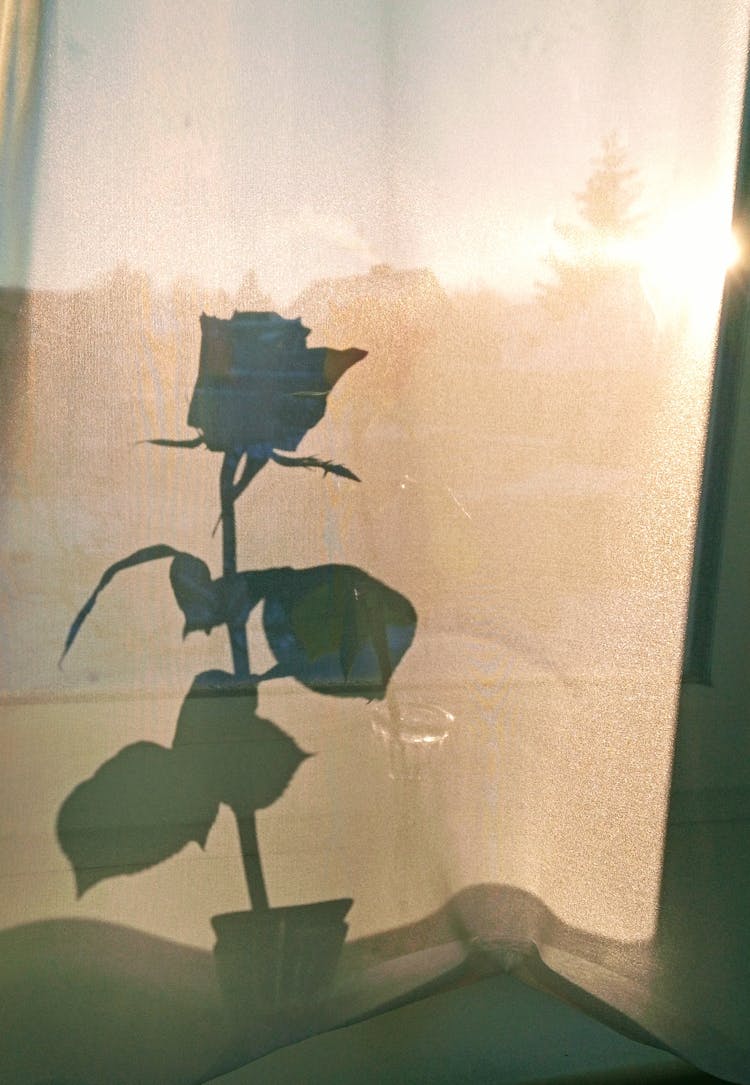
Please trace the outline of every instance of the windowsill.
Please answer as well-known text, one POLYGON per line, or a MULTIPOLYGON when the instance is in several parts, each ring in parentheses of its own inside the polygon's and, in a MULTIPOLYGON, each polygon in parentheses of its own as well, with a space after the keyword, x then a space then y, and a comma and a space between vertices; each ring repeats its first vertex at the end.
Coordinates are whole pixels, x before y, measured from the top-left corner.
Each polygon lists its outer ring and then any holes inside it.
POLYGON ((350 1026, 317 1036, 277 1051, 214 1081, 209 1085, 287 1085, 291 1081, 303 1081, 308 1085, 405 1085, 452 1085, 463 1082, 475 1085, 572 1085, 577 1082, 593 1085, 644 1085, 669 1082, 673 1085, 717 1081, 671 1055, 628 1039, 553 998, 530 988, 509 975, 499 975, 447 991, 350 1026))

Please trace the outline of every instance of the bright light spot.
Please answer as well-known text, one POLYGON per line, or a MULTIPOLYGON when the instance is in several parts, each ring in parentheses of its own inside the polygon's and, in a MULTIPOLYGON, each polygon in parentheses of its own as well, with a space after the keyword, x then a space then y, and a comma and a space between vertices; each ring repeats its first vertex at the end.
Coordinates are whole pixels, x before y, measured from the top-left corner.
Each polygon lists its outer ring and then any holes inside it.
POLYGON ((742 257, 741 247, 729 224, 731 199, 715 194, 709 199, 675 207, 662 220, 649 222, 640 235, 620 238, 582 237, 569 239, 558 254, 564 259, 584 265, 623 265, 638 269, 643 289, 659 322, 664 325, 675 324, 688 333, 696 346, 707 348, 716 331, 725 275, 742 257))
POLYGON ((742 258, 742 247, 738 238, 734 232, 730 231, 729 237, 727 239, 725 254, 725 265, 727 270, 730 270, 738 265, 742 258))
POLYGON ((638 244, 639 254, 637 262, 641 265, 644 288, 659 318, 665 321, 683 320, 694 336, 704 342, 715 334, 725 275, 742 257, 741 247, 728 222, 728 206, 722 202, 687 205, 676 211, 638 244))

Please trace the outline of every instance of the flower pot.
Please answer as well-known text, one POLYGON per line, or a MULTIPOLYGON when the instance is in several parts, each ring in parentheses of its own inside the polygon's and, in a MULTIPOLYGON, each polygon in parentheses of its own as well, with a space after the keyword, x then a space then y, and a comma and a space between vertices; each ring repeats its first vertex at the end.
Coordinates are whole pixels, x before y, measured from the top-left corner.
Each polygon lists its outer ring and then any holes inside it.
POLYGON ((332 900, 257 911, 243 911, 214 916, 211 921, 217 936, 214 951, 219 982, 224 996, 236 1018, 245 1025, 256 1019, 282 1018, 296 1028, 312 1017, 322 1001, 333 978, 348 928, 345 917, 353 902, 349 899, 332 900))

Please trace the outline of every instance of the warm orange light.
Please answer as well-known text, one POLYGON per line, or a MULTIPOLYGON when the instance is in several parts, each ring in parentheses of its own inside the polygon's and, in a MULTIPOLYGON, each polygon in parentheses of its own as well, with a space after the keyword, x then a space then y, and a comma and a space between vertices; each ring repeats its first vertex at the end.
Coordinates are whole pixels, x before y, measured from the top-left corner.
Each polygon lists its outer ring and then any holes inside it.
POLYGON ((742 256, 740 242, 727 223, 727 206, 723 201, 714 200, 682 206, 672 214, 639 243, 637 262, 641 265, 643 283, 659 317, 666 320, 678 317, 686 318, 695 336, 702 339, 714 333, 718 316, 725 276, 728 270, 737 265, 742 256))

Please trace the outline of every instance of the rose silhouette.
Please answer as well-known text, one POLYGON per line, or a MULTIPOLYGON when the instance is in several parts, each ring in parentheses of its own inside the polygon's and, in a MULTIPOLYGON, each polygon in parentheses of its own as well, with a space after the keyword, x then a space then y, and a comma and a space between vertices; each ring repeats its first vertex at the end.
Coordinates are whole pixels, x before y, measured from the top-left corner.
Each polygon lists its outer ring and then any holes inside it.
POLYGON ((310 330, 298 319, 286 319, 274 312, 236 312, 227 320, 201 314, 202 337, 198 377, 188 414, 188 424, 199 430, 207 447, 213 451, 244 452, 255 458, 269 458, 274 449, 294 451, 306 433, 321 420, 325 412, 328 393, 349 368, 368 354, 360 349, 307 348, 306 340, 310 330))
POLYGON ((203 847, 222 803, 234 811, 251 910, 214 917, 218 979, 244 1013, 249 1000, 262 1004, 301 1003, 330 978, 345 937, 349 898, 272 909, 263 871, 256 813, 278 800, 307 755, 289 735, 257 713, 259 685, 273 679, 294 678, 309 689, 330 696, 384 699, 394 671, 413 641, 418 616, 407 598, 357 567, 340 564, 238 571, 236 505, 240 496, 269 461, 285 467, 315 468, 358 482, 348 467, 309 455, 291 456, 307 432, 323 418, 329 393, 346 371, 368 353, 359 349, 307 348, 308 329, 300 319, 286 319, 273 312, 237 312, 228 320, 202 314, 199 371, 187 419, 199 435, 188 439, 153 438, 149 443, 174 448, 207 448, 224 453, 218 481, 222 546, 221 576, 213 577, 205 560, 164 543, 145 546, 109 565, 74 620, 65 639, 60 665, 102 592, 117 574, 157 560, 171 558, 170 581, 185 620, 183 634, 226 626, 234 671, 213 670, 198 675, 182 707, 172 748, 141 741, 124 748, 70 794, 58 816, 58 838, 75 871, 79 894, 105 878, 145 870, 175 855, 193 841, 203 847), (246 623, 258 605, 274 665, 258 674, 251 667, 246 623))

